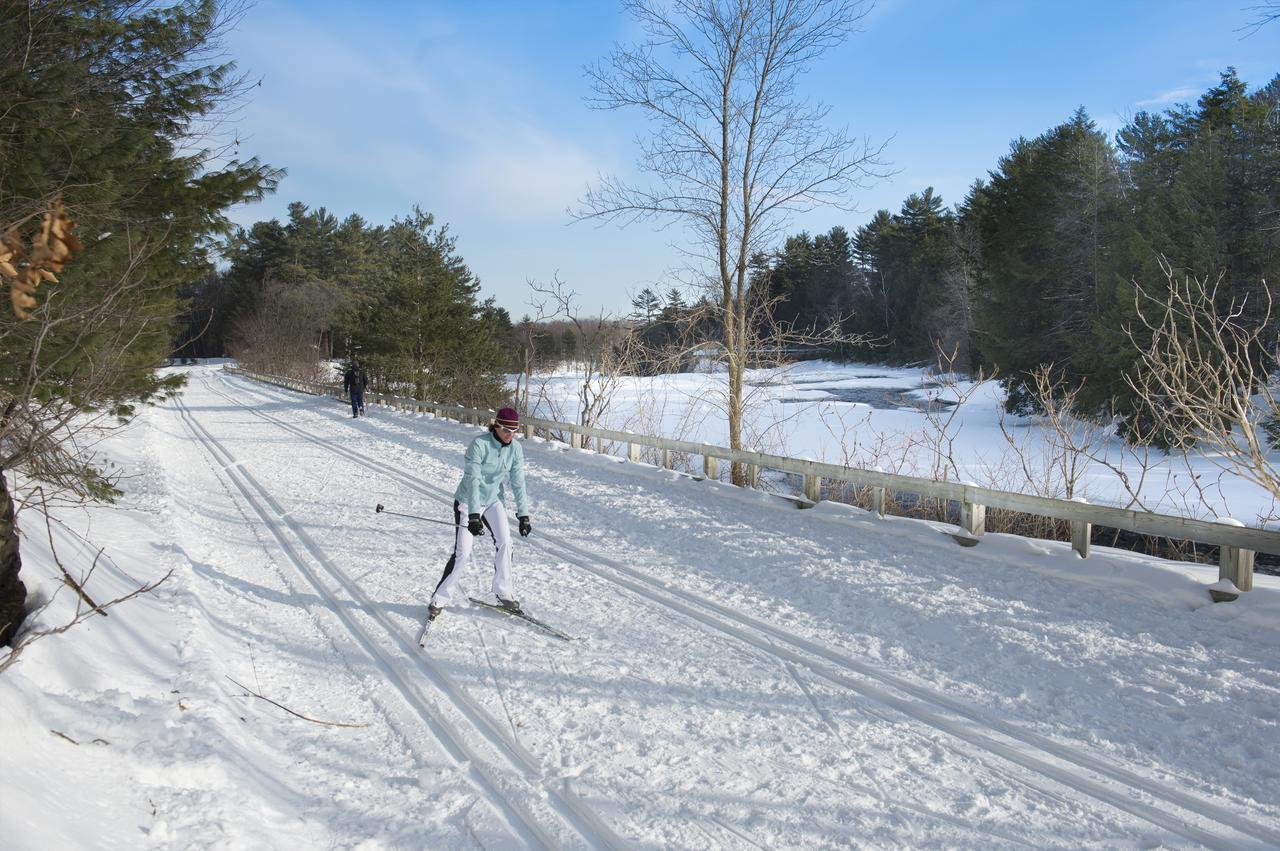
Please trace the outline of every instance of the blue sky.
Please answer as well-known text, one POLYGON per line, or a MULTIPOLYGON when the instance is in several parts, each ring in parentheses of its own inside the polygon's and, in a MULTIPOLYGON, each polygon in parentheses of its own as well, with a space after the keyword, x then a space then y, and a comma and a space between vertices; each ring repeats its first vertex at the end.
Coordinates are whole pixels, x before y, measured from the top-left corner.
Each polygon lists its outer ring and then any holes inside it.
MULTIPOLYGON (((583 67, 605 56, 615 42, 633 42, 638 31, 611 0, 348 3, 323 0, 258 0, 227 39, 228 53, 260 84, 235 119, 242 151, 289 170, 274 198, 232 211, 239 224, 283 216, 292 200, 384 224, 418 204, 451 227, 460 253, 491 294, 517 318, 527 310, 527 280, 558 276, 581 294, 584 309, 623 311, 640 288, 671 286, 670 271, 682 262, 680 230, 571 223, 567 213, 598 174, 633 174, 638 115, 588 110, 583 67)), ((896 211, 907 195, 932 185, 952 205, 993 166, 1015 137, 1039 135, 1083 105, 1103 130, 1114 133, 1133 113, 1194 101, 1231 64, 1253 89, 1280 73, 1280 21, 1249 34, 1257 0, 1166 0, 1162 2, 1008 2, 1000 0, 880 0, 857 33, 814 67, 803 82, 805 96, 832 106, 829 122, 886 146, 884 157, 895 176, 846 199, 857 211, 817 210, 795 220, 787 231, 825 231, 837 223, 853 231, 881 207, 896 211)))

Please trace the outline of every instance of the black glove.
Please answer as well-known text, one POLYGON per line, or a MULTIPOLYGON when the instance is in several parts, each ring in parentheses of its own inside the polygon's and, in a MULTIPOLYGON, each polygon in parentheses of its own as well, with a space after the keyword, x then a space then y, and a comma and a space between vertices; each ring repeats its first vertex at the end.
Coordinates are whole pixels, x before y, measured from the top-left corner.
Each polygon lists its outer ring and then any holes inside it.
POLYGON ((474 536, 481 536, 484 532, 480 514, 476 513, 471 513, 468 519, 468 531, 474 536))
POLYGON ((531 531, 531 524, 529 516, 518 516, 519 528, 519 534, 523 537, 528 537, 531 531))

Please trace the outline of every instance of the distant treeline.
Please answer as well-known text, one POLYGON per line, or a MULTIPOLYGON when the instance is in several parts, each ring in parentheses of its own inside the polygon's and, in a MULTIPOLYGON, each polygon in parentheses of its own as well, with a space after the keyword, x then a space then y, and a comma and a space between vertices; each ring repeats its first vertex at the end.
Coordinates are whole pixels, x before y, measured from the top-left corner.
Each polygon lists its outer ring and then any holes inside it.
POLYGON ((1221 303, 1247 296, 1245 321, 1259 318, 1280 278, 1280 75, 1252 94, 1231 68, 1195 104, 1157 113, 1140 112, 1109 141, 1083 110, 1033 140, 1017 139, 985 180, 977 180, 954 211, 931 189, 909 196, 896 215, 883 209, 851 236, 839 226, 822 235, 793 235, 776 253, 754 257, 754 287, 779 299, 774 316, 798 326, 820 328, 838 322, 847 336, 867 339, 849 354, 897 362, 932 361, 939 349, 957 354, 957 366, 999 370, 1013 411, 1033 405, 1028 377, 1037 366, 1051 365, 1061 386, 1085 385, 1078 399, 1087 413, 1121 417, 1122 430, 1141 422, 1141 406, 1123 379, 1138 357, 1125 329, 1134 328, 1137 287, 1161 295, 1169 286, 1159 260, 1165 256, 1177 274, 1218 280, 1221 303))
POLYGON ((362 361, 376 389, 404 391, 456 404, 485 405, 503 396, 502 373, 509 365, 513 327, 507 312, 489 300, 478 300, 479 283, 456 252, 453 238, 419 208, 389 225, 372 225, 353 213, 340 221, 323 207, 313 211, 297 201, 290 205, 287 222, 267 221, 236 231, 227 248, 228 268, 205 277, 188 289, 184 333, 174 355, 199 357, 233 355, 250 366, 301 375, 317 374, 323 361, 334 359, 362 361))
POLYGON ((585 337, 570 320, 536 321, 526 316, 517 325, 493 299, 479 300, 479 282, 458 254, 447 227, 437 227, 432 216, 418 209, 388 225, 375 225, 354 214, 341 219, 322 207, 314 210, 294 201, 284 222, 273 219, 235 230, 224 250, 227 265, 186 287, 181 333, 172 356, 179 358, 234 356, 247 366, 296 377, 325 378, 327 361, 362 362, 375 389, 464 405, 491 406, 508 399, 504 375, 530 368, 545 370, 580 357, 594 356, 630 329, 629 324, 599 321, 594 333, 585 337))

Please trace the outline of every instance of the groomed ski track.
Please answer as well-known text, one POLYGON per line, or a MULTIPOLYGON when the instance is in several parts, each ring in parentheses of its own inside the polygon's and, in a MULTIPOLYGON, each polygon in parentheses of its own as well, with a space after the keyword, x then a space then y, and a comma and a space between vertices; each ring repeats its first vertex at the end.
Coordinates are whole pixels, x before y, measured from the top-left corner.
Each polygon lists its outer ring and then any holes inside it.
MULTIPOLYGON (((681 558, 706 558, 706 552, 661 552, 674 517, 686 524, 707 500, 751 514, 751 520, 723 530, 725 535, 785 538, 800 515, 770 504, 768 498, 532 441, 526 444, 535 509, 535 535, 517 543, 517 580, 528 609, 587 640, 588 649, 550 647, 544 635, 463 606, 447 612, 424 655, 414 644, 418 619, 398 611, 422 613, 449 547, 447 535, 408 520, 373 516, 375 501, 429 516, 448 516, 461 448, 477 429, 374 409, 372 417, 354 421, 336 404, 200 369, 172 413, 274 543, 279 559, 322 601, 314 615, 335 643, 359 652, 385 679, 385 716, 404 724, 401 701, 472 784, 477 797, 504 826, 511 847, 843 847, 848 845, 986 847, 1270 847, 1280 845, 1274 812, 1260 817, 1228 789, 1215 796, 1185 765, 1137 765, 1080 730, 1073 736, 1052 711, 1026 719, 1010 718, 976 685, 957 694, 870 660, 841 624, 816 624, 787 605, 700 568, 678 569, 681 558), (667 514, 627 516, 610 488, 643 491, 648 509, 667 490, 677 495, 667 514), (311 534, 351 526, 361 558, 311 534), (673 666, 660 681, 635 663, 660 664, 666 655, 673 666), (626 538, 647 538, 646 550, 629 559, 626 538), (400 607, 381 604, 371 587, 405 601, 400 607), (251 458, 232 446, 280 448, 251 458), (643 639, 630 645, 614 634, 619 628, 643 639), (626 714, 640 702, 644 723, 626 714), (735 726, 728 736, 715 731, 717 722, 735 726)), ((850 517, 804 518, 845 535, 893 535, 850 517)), ((467 577, 472 591, 488 588, 483 546, 467 577)), ((919 556, 970 560, 938 539, 919 556)), ((911 545, 918 545, 924 524, 912 524, 911 545)))
POLYGON ((543 786, 556 811, 579 832, 589 847, 622 848, 626 846, 567 790, 559 789, 557 778, 542 776, 536 758, 501 732, 495 721, 426 657, 415 655, 414 642, 384 616, 351 579, 336 565, 277 501, 193 415, 180 398, 174 405, 193 437, 209 451, 248 506, 270 531, 287 558, 317 594, 325 600, 348 633, 380 668, 389 682, 428 725, 460 765, 464 765, 497 814, 511 825, 515 837, 535 847, 556 848, 567 845, 567 837, 543 829, 548 816, 534 812, 541 796, 535 793, 522 802, 509 790, 513 779, 543 786), (388 644, 416 662, 418 670, 429 674, 432 685, 464 718, 453 722, 438 708, 436 699, 424 693, 422 687, 408 678, 414 673, 390 655, 388 644), (351 616, 348 600, 373 617, 387 633, 376 637, 351 616), (500 775, 494 768, 494 757, 470 745, 477 733, 508 769, 500 775), (460 724, 469 723, 471 731, 459 732, 460 724))

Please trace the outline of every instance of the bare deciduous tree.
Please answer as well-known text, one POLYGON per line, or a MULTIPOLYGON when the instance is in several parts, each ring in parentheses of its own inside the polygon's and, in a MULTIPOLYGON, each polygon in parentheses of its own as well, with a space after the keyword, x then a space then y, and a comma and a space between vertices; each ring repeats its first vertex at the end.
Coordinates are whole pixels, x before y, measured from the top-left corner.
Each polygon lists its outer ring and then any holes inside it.
POLYGON ((1186 275, 1179 279, 1169 261, 1160 260, 1168 285, 1157 295, 1138 287, 1136 297, 1138 322, 1150 343, 1138 343, 1133 328, 1128 332, 1139 352, 1139 366, 1127 379, 1156 427, 1174 447, 1205 446, 1204 456, 1219 467, 1265 489, 1271 496, 1280 498, 1280 472, 1268 455, 1265 422, 1280 413, 1273 387, 1259 378, 1269 375, 1276 367, 1275 343, 1270 335, 1271 297, 1264 281, 1258 296, 1262 303, 1246 311, 1246 297, 1234 297, 1220 302, 1217 282, 1186 275))
MULTIPOLYGON (((696 243, 690 255, 714 268, 715 312, 727 369, 729 446, 743 448, 744 374, 750 357, 749 258, 777 240, 789 213, 824 204, 840 206, 846 192, 874 174, 880 149, 822 125, 829 109, 806 102, 798 93, 799 78, 821 54, 845 40, 871 6, 842 0, 626 0, 625 7, 647 33, 645 44, 620 48, 589 72, 598 95, 590 103, 601 109, 638 108, 652 123, 652 134, 641 143, 640 169, 653 177, 651 185, 631 185, 611 177, 589 191, 576 217, 628 223, 643 220, 678 222, 688 227, 696 243)), ((732 480, 743 485, 748 472, 735 463, 732 480)))
MULTIPOLYGON (((624 377, 634 372, 633 365, 637 344, 629 328, 602 312, 592 316, 584 313, 578 303, 578 294, 556 276, 549 284, 528 280, 537 321, 556 320, 567 321, 574 330, 578 341, 578 365, 583 373, 577 392, 578 410, 575 418, 578 424, 589 427, 603 424, 609 412, 613 397, 624 377)), ((544 394, 544 384, 538 401, 554 406, 550 413, 557 418, 564 416, 544 394)), ((525 405, 528 412, 530 377, 527 373, 525 380, 525 405)), ((532 370, 531 343, 525 369, 532 370)), ((582 447, 590 448, 590 438, 584 435, 582 447)))
POLYGON ((324 282, 312 282, 304 285, 288 286, 271 283, 260 297, 256 312, 237 324, 230 351, 244 367, 257 371, 309 381, 325 380, 329 376, 321 358, 322 329, 328 327, 343 296, 338 286, 324 282))

